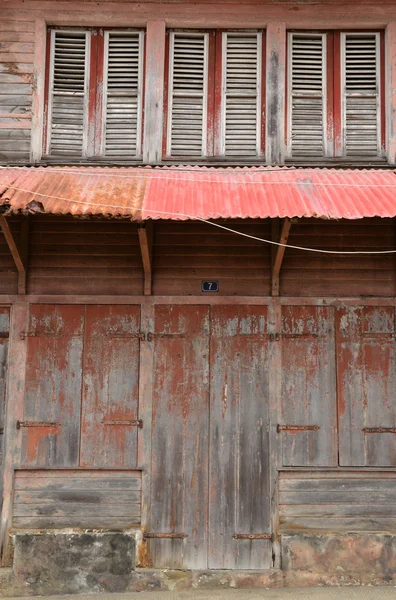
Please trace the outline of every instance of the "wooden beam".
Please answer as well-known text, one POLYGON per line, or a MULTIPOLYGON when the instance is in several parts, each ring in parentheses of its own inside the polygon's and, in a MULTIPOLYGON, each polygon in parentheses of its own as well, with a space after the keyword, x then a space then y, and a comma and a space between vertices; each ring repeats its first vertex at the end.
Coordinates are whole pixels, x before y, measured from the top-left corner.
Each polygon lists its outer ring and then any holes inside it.
MULTIPOLYGON (((280 272, 285 251, 285 246, 273 246, 274 249, 272 261, 272 287, 271 292, 272 296, 279 296, 280 272)), ((279 228, 279 220, 273 224, 273 236, 276 234, 276 239, 273 238, 274 241, 278 241, 282 244, 287 244, 287 242, 291 226, 291 220, 288 218, 284 218, 282 225, 280 235, 278 234, 279 228)))
POLYGON ((152 295, 152 258, 153 236, 153 222, 149 219, 145 224, 140 226, 138 230, 140 247, 141 251, 144 273, 144 295, 152 295))
POLYGON ((28 257, 29 235, 29 219, 27 216, 23 216, 22 219, 20 233, 20 241, 19 246, 22 259, 26 269, 22 272, 18 272, 18 294, 26 294, 27 290, 27 279, 28 257))
MULTIPOLYGON (((17 245, 7 219, 2 215, 0 215, 0 226, 13 258, 18 272, 18 293, 26 294, 26 270, 27 248, 27 241, 26 244, 26 256, 23 248, 23 250, 17 245)), ((20 233, 27 236, 27 230, 25 226, 20 233)))
POLYGON ((145 163, 154 164, 161 162, 162 158, 164 95, 165 44, 166 34, 166 26, 165 21, 154 21, 148 20, 146 28, 146 49, 145 53, 146 67, 146 74, 144 113, 143 159, 145 163))
POLYGON ((284 135, 285 113, 286 81, 286 24, 283 22, 273 22, 267 24, 266 33, 266 105, 267 109, 266 128, 266 162, 269 164, 283 164, 285 151, 284 135))

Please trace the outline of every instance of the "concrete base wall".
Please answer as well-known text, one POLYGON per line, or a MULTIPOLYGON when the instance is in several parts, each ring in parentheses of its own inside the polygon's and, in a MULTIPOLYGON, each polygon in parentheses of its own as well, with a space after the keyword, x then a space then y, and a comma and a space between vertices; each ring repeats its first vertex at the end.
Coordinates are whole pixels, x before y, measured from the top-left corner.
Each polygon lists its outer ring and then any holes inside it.
POLYGON ((181 591, 190 589, 267 588, 290 586, 338 585, 396 585, 396 535, 384 534, 315 535, 299 534, 282 536, 281 542, 282 556, 282 570, 248 571, 184 571, 137 569, 135 532, 127 533, 23 533, 14 536, 14 569, 0 569, 0 593, 2 597, 47 595, 58 594, 119 592, 153 590, 181 591))

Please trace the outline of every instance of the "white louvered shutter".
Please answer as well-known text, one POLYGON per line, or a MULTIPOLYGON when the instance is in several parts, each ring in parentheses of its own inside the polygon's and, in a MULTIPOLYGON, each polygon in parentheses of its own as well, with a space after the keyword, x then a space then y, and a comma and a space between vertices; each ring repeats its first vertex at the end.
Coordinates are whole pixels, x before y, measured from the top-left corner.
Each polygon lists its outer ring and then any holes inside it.
POLYGON ((326 128, 326 57, 325 50, 326 34, 302 34, 290 33, 289 38, 289 152, 293 157, 303 157, 312 158, 324 156, 326 152, 325 132, 326 128))
POLYGON ((201 157, 206 155, 207 113, 208 61, 208 33, 186 33, 170 32, 170 56, 168 110, 167 155, 172 156, 201 157))
POLYGON ((380 43, 379 34, 373 33, 350 33, 342 35, 343 87, 343 120, 344 154, 348 156, 378 156, 380 152, 380 88, 379 47, 380 43))
POLYGON ((56 156, 85 156, 87 145, 87 124, 88 84, 89 68, 88 70, 90 36, 89 32, 53 30, 51 36, 50 88, 49 93, 48 124, 48 140, 47 153, 56 156))
POLYGON ((223 33, 222 90, 222 154, 232 156, 256 156, 260 154, 261 109, 261 73, 262 39, 261 33, 228 33, 223 33))
POLYGON ((139 156, 141 152, 142 104, 143 54, 143 32, 122 32, 105 32, 104 116, 103 121, 103 146, 102 153, 107 156, 139 156))

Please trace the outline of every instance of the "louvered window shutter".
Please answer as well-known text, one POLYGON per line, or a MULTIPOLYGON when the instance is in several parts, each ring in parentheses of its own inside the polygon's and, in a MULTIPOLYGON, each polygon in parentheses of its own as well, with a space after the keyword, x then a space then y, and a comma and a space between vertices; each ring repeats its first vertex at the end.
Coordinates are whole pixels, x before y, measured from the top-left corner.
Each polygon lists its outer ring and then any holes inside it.
POLYGON ((379 34, 369 33, 349 34, 342 34, 343 88, 343 124, 344 152, 346 156, 378 156, 380 152, 380 115, 379 48, 380 41, 379 34))
POLYGON ((51 33, 51 52, 48 119, 49 123, 47 153, 56 156, 85 156, 87 147, 87 121, 88 85, 89 67, 88 69, 90 36, 89 32, 54 30, 51 33))
POLYGON ((326 65, 325 44, 326 38, 325 34, 298 34, 290 33, 289 38, 289 139, 289 153, 295 157, 307 157, 312 158, 324 156, 326 152, 325 134, 326 128, 326 65))
POLYGON ((208 33, 184 33, 170 32, 170 56, 168 108, 167 155, 172 156, 178 156, 201 157, 206 155, 207 115, 208 57, 208 33))
POLYGON ((105 68, 104 89, 103 152, 106 156, 139 156, 141 152, 142 108, 143 49, 143 32, 105 32, 105 68))
POLYGON ((222 154, 232 156, 252 156, 260 154, 261 138, 261 73, 262 39, 261 33, 223 33, 222 88, 222 154))

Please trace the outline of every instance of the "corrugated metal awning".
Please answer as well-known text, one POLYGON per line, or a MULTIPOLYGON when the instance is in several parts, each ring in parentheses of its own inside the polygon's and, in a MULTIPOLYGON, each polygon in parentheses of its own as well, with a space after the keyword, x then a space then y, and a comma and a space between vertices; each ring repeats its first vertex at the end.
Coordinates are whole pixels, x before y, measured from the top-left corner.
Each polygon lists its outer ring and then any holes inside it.
POLYGON ((84 167, 35 167, 29 168, 0 168, 0 211, 9 214, 26 211, 78 216, 99 215, 110 217, 126 217, 134 220, 157 219, 186 219, 312 217, 329 219, 396 216, 396 176, 393 170, 366 169, 358 170, 259 167, 249 168, 166 167, 158 168, 139 167, 121 168, 84 167))

